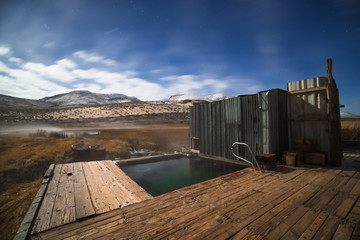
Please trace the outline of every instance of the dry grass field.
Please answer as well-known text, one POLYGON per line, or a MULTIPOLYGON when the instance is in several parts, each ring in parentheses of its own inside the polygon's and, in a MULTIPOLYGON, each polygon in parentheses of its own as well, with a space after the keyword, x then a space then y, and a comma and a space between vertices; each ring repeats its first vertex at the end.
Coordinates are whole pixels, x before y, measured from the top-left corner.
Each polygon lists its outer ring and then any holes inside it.
POLYGON ((360 118, 355 118, 357 119, 352 118, 350 119, 342 119, 341 122, 341 126, 342 132, 341 130, 342 135, 342 139, 345 140, 356 141, 360 141, 360 118))

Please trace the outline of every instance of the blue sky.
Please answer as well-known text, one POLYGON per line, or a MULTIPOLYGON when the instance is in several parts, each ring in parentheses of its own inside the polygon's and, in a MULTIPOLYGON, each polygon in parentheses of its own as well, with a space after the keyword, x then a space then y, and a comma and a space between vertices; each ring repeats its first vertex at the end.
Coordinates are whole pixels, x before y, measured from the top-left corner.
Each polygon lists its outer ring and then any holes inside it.
POLYGON ((276 0, 202 1, 198 0, 182 1, 163 0, 123 1, 50 0, 8 1, 0 0, 0 94, 35 99, 80 89, 101 93, 120 93, 137 97, 143 100, 163 100, 174 94, 189 93, 200 95, 223 93, 235 96, 275 88, 287 89, 285 83, 320 76, 326 76, 326 59, 331 57, 333 61, 333 74, 340 90, 340 102, 346 106, 345 110, 360 114, 360 4, 359 0, 296 1, 276 0))

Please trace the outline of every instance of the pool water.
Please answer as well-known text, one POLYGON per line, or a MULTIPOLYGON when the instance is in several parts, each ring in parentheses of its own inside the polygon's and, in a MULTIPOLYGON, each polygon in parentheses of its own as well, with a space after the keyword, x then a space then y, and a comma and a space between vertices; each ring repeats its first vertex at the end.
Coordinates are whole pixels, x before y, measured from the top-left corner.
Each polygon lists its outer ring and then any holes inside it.
POLYGON ((227 174, 244 168, 245 166, 202 158, 194 157, 183 157, 183 158, 167 160, 156 162, 139 164, 128 166, 122 166, 121 169, 132 179, 152 196, 157 196, 180 188, 201 182, 227 174))

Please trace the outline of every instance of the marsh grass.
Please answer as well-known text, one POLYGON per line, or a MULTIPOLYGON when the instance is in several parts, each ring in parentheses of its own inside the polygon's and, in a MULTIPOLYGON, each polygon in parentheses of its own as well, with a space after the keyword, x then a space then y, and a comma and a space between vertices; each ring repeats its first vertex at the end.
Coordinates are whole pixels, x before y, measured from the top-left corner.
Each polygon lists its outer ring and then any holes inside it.
POLYGON ((341 122, 341 134, 342 140, 349 141, 360 141, 360 118, 356 118, 358 119, 342 119, 341 122))
POLYGON ((30 132, 29 137, 36 138, 44 138, 48 137, 55 138, 66 138, 68 137, 66 133, 64 132, 57 132, 53 131, 51 132, 47 132, 47 131, 42 129, 38 129, 35 133, 31 133, 30 132))

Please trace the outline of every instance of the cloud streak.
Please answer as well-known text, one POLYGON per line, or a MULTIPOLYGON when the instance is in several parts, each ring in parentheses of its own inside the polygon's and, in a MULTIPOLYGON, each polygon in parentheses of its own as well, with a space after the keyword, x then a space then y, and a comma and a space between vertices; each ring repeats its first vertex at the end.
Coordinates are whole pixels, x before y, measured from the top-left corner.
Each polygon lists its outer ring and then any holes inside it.
POLYGON ((114 60, 105 58, 102 56, 98 55, 94 53, 89 53, 86 51, 78 51, 73 54, 73 55, 81 59, 86 62, 99 63, 106 64, 104 65, 111 66, 115 66, 116 64, 116 62, 114 60))

